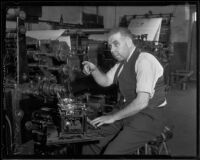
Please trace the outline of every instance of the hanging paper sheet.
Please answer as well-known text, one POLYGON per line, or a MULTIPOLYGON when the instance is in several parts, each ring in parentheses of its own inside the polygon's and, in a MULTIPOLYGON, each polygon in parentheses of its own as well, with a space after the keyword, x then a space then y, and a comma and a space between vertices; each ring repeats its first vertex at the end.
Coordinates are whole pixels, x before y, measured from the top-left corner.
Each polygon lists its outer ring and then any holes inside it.
POLYGON ((147 40, 150 41, 159 41, 160 30, 161 28, 162 18, 139 18, 135 19, 131 20, 131 21, 128 27, 133 34, 137 36, 141 36, 142 35, 147 34, 147 40))
POLYGON ((56 40, 63 41, 67 43, 70 49, 71 49, 71 43, 70 36, 62 36, 62 35, 65 31, 65 29, 61 29, 57 30, 39 30, 27 31, 26 33, 26 37, 30 37, 38 40, 56 40))
POLYGON ((60 29, 58 30, 38 30, 28 31, 26 32, 26 36, 29 37, 34 38, 38 40, 56 40, 64 33, 65 29, 60 29))

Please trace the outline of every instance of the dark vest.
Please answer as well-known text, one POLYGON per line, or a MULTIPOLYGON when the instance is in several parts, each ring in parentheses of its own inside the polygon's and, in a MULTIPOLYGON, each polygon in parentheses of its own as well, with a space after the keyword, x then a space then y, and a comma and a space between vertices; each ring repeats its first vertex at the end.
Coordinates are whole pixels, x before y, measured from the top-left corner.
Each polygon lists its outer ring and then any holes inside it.
MULTIPOLYGON (((125 106, 130 103, 135 99, 137 95, 136 90, 136 81, 135 64, 137 59, 140 54, 140 51, 137 47, 134 52, 131 56, 128 62, 120 62, 120 64, 115 74, 114 80, 116 84, 117 83, 118 83, 120 92, 125 99, 126 101, 124 106, 125 106), (123 66, 124 63, 124 66, 118 78, 118 76, 117 76, 121 67, 123 66)), ((149 102, 148 107, 153 108, 158 106, 164 102, 165 100, 165 89, 164 78, 162 75, 157 81, 157 82, 155 86, 155 92, 153 97, 149 102)))

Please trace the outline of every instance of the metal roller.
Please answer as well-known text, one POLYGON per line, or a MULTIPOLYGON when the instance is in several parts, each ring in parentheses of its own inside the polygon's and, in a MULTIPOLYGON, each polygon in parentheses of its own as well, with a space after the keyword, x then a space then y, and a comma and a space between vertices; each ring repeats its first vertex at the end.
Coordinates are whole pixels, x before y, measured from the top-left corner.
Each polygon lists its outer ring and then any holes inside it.
POLYGON ((43 93, 47 95, 56 95, 58 93, 66 93, 66 91, 65 87, 58 84, 51 84, 47 83, 43 83, 41 84, 40 84, 38 88, 40 93, 43 94, 43 93))

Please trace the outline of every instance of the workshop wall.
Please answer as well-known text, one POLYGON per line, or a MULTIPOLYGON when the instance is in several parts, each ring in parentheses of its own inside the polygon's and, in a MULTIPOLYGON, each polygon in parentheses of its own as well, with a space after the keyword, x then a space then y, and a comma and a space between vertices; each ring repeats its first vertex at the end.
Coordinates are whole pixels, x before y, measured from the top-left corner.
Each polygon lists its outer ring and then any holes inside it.
POLYGON ((45 20, 49 20, 57 22, 61 21, 60 20, 61 14, 63 17, 63 21, 64 23, 81 24, 81 12, 83 11, 83 7, 79 6, 46 6, 42 8, 42 17, 39 19, 45 20))

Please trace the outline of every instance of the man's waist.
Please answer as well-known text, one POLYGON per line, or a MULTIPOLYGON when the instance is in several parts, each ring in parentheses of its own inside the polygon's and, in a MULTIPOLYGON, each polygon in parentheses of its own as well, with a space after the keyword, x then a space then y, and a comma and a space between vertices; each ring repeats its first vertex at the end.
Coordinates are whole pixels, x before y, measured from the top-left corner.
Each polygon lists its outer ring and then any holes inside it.
MULTIPOLYGON (((155 108, 159 108, 163 107, 167 105, 167 101, 165 97, 163 101, 162 99, 162 102, 161 102, 157 104, 158 103, 154 103, 148 104, 147 108, 148 107, 155 108)), ((131 103, 133 100, 128 100, 125 98, 121 98, 119 104, 121 109, 122 108, 123 108, 131 103)))

